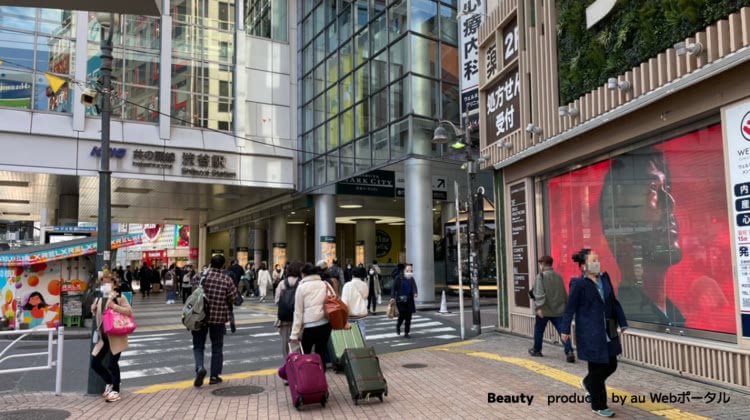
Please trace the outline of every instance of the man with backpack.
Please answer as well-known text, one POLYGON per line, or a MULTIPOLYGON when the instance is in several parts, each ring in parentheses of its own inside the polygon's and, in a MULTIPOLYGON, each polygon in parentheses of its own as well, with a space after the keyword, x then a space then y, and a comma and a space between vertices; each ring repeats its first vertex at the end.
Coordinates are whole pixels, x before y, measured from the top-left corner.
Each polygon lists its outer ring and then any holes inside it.
POLYGON ((238 292, 231 278, 220 270, 226 264, 223 255, 216 255, 211 259, 210 268, 201 280, 201 284, 196 289, 188 300, 183 311, 185 325, 192 332, 193 340, 193 350, 196 367, 195 387, 201 387, 207 373, 204 367, 204 352, 207 335, 211 340, 211 372, 209 384, 213 385, 223 382, 221 375, 223 360, 223 340, 226 333, 226 323, 230 321, 231 308, 238 296, 238 292), (204 308, 202 314, 194 309, 200 306, 204 308), (186 315, 185 314, 191 304, 193 310, 186 315))
POLYGON ((275 302, 278 307, 278 314, 277 319, 274 325, 278 328, 281 339, 284 358, 289 354, 289 341, 293 322, 295 306, 295 296, 299 279, 302 276, 300 271, 303 266, 302 262, 296 262, 289 265, 285 279, 279 282, 275 295, 275 302))

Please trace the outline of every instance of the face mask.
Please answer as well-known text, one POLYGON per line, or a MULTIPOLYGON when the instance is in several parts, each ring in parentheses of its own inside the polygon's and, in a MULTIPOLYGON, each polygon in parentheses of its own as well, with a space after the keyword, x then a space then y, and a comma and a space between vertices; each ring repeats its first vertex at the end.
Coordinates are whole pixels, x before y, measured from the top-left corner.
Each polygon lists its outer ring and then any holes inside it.
POLYGON ((112 287, 111 284, 106 284, 106 283, 101 285, 101 292, 103 295, 107 295, 108 294, 112 291, 112 287))
POLYGON ((593 262, 588 264, 587 265, 587 271, 592 274, 599 274, 600 272, 600 262, 593 262))
POLYGON ((369 273, 370 275, 374 275, 375 273, 375 271, 374 270, 370 270, 369 273))
POLYGON ((347 269, 350 270, 353 268, 351 266, 347 266, 347 269))
POLYGON ((405 272, 405 277, 408 278, 413 278, 413 272, 405 272))

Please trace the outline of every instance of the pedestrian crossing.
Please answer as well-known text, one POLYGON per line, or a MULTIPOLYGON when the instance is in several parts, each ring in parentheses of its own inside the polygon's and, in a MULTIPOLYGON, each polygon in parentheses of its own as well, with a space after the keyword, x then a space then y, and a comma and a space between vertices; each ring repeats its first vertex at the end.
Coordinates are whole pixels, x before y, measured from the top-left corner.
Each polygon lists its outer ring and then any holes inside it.
MULTIPOLYGON (((192 335, 186 330, 169 330, 162 332, 137 332, 129 337, 129 349, 122 353, 120 364, 123 384, 128 387, 144 386, 159 383, 185 380, 194 378, 194 359, 192 349, 192 335)), ((238 325, 236 333, 232 334, 228 329, 224 341, 224 368, 222 374, 226 374, 275 368, 284 364, 280 337, 272 322, 264 322, 259 324, 238 325)), ((412 317, 411 340, 397 335, 395 329, 396 319, 388 319, 385 315, 371 316, 365 319, 367 344, 374 347, 379 354, 442 344, 457 340, 459 336, 455 325, 417 313, 412 317)), ((205 366, 209 367, 211 351, 210 340, 207 340, 205 352, 205 366)), ((174 308, 170 312, 174 317, 174 308)))

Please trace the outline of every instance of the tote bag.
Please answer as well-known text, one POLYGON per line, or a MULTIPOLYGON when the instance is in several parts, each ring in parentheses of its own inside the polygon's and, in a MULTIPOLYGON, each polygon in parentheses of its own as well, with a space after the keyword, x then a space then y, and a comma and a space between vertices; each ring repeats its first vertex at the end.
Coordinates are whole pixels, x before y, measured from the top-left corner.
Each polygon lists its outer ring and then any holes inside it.
POLYGON ((132 334, 136 329, 136 325, 133 317, 121 314, 111 309, 107 309, 102 316, 102 322, 104 333, 110 336, 120 336, 132 334))

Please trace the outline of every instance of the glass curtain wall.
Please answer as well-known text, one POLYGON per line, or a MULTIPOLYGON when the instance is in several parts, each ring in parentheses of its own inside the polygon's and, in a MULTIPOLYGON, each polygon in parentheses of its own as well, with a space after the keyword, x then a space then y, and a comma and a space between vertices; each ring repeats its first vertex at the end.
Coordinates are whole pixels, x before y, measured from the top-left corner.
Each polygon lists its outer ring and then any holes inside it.
POLYGON ((49 73, 67 79, 74 75, 75 29, 75 13, 70 11, 3 6, 0 10, 0 107, 6 107, 54 112, 71 113, 75 87, 66 82, 57 93, 53 92, 45 75, 49 73))
POLYGON ((288 0, 244 0, 245 19, 246 29, 249 35, 270 39, 281 42, 288 42, 288 0))
POLYGON ((307 153, 300 153, 302 185, 307 188, 335 181, 414 153, 434 155, 438 153, 434 146, 429 146, 433 130, 440 118, 458 122, 460 106, 456 11, 455 2, 438 2, 430 0, 354 0, 301 0, 298 26, 300 35, 299 56, 300 149, 307 153))
POLYGON ((235 59, 234 42, 235 14, 233 1, 202 0, 170 0, 170 12, 173 18, 172 77, 172 124, 229 131, 233 130, 233 70, 235 59))

